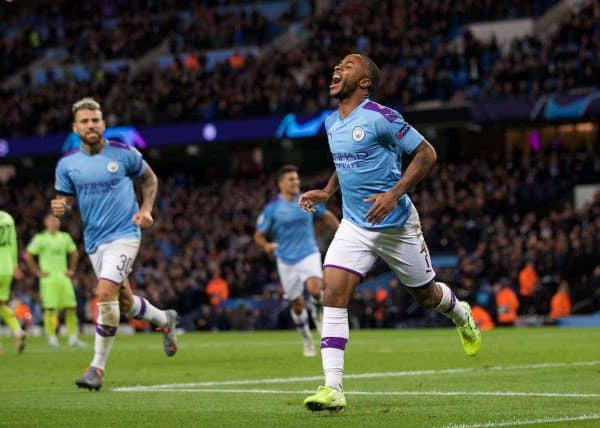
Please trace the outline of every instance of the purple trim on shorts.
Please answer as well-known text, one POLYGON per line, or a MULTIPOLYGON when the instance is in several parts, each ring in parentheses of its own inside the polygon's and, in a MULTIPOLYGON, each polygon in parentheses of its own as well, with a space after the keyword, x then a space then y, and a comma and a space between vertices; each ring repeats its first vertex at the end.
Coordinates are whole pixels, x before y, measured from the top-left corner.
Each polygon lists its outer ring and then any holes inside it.
POLYGON ((297 323, 295 324, 296 328, 304 328, 305 324, 306 323, 297 323))
POLYGON ((117 330, 118 326, 111 326, 103 324, 96 324, 96 333, 101 336, 104 337, 111 337, 116 335, 117 330))
POLYGON ((146 299, 145 299, 139 296, 140 301, 141 301, 139 313, 134 317, 141 320, 146 311, 146 299))
POLYGON ((359 272, 346 267, 341 266, 332 264, 325 264, 324 266, 323 264, 323 269, 327 268, 327 267, 340 269, 354 274, 360 278, 361 280, 365 278, 365 275, 359 272))
POLYGON ((111 279, 104 277, 100 277, 99 280, 104 280, 110 282, 115 285, 117 286, 121 286, 123 284, 118 283, 111 279))
POLYGON ((348 342, 348 339, 339 337, 323 337, 321 340, 321 349, 328 348, 333 348, 341 350, 345 350, 346 343, 348 342))

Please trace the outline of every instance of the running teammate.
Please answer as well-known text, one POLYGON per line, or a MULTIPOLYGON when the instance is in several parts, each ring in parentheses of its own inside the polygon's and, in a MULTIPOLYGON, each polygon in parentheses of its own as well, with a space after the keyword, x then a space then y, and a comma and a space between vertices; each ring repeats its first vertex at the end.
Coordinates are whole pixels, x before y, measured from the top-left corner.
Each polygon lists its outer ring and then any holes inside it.
POLYGON ((157 177, 136 149, 120 143, 105 140, 102 136, 105 126, 100 105, 92 98, 84 98, 74 104, 72 109, 74 117, 73 130, 81 139, 81 147, 66 154, 57 164, 55 188, 59 195, 51 201, 52 213, 59 218, 69 211, 72 203, 77 200, 83 222, 85 247, 98 280, 96 291, 98 302, 98 315, 96 323, 95 348, 94 358, 83 376, 75 381, 78 387, 98 390, 102 384, 105 366, 118 327, 121 312, 149 321, 163 329, 165 354, 173 356, 177 349, 175 330, 177 314, 174 310, 163 311, 156 308, 145 299, 132 294, 127 278, 131 270, 140 245, 141 234, 140 229, 150 227, 153 222, 151 212, 157 192, 157 177), (138 206, 132 180, 138 177, 142 180, 143 201, 141 208, 138 206))
POLYGON ((321 255, 316 243, 313 222, 314 217, 322 220, 335 231, 339 225, 338 219, 321 204, 315 205, 314 213, 308 213, 299 207, 300 183, 297 166, 285 165, 278 171, 277 182, 280 193, 265 207, 258 218, 256 231, 254 237, 256 244, 269 254, 274 253, 277 260, 277 268, 286 299, 291 303, 290 315, 303 340, 304 347, 303 354, 308 357, 316 356, 308 321, 308 316, 303 296, 305 284, 311 298, 314 309, 313 316, 318 331, 320 331, 322 308, 322 267, 321 255))

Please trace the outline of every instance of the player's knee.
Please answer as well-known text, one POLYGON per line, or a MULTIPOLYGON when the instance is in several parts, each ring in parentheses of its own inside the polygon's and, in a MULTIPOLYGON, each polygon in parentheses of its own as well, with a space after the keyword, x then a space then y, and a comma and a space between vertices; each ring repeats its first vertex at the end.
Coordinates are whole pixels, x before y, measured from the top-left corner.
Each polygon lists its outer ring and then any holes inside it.
POLYGON ((110 286, 106 287, 99 286, 96 290, 96 295, 99 302, 104 302, 113 301, 117 300, 118 295, 118 291, 111 289, 111 287, 110 286))
POLYGON ((299 297, 299 298, 292 300, 291 303, 292 310, 297 314, 300 314, 304 308, 304 302, 302 297, 299 297))
POLYGON ((425 308, 435 308, 439 302, 439 298, 438 300, 433 292, 420 292, 422 293, 417 293, 413 294, 418 303, 425 308))
POLYGON ((309 293, 314 297, 320 297, 322 292, 323 286, 322 280, 320 279, 312 278, 311 280, 307 281, 307 288, 309 293))

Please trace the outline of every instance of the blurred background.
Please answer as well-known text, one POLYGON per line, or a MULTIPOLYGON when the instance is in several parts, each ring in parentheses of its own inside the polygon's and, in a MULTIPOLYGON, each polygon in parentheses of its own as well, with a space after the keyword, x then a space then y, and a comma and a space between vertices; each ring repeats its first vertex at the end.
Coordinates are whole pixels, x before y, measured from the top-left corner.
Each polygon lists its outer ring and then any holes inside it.
MULTIPOLYGON (((248 330, 292 327, 273 260, 251 242, 256 218, 267 201, 277 193, 274 171, 285 162, 299 165, 304 189, 323 185, 334 168, 322 122, 336 106, 327 93, 333 66, 349 52, 368 54, 383 70, 376 101, 400 111, 438 150, 439 164, 410 195, 419 211, 437 275, 476 308, 478 322, 484 329, 499 325, 600 325, 600 1, 578 0, 536 0, 346 1, 322 0, 274 1, 52 1, 2 0, 0 7, 0 207, 16 219, 24 279, 13 282, 11 304, 33 332, 43 323, 36 278, 26 269, 22 254, 34 233, 40 231, 53 194, 54 166, 63 153, 79 144, 71 133, 71 103, 87 95, 101 102, 108 128, 105 136, 139 148, 160 179, 154 226, 145 232, 132 277, 136 290, 162 308, 177 308, 185 330, 248 330)), ((352 328, 450 325, 434 311, 423 310, 409 297, 383 263, 378 263, 356 292, 351 304, 352 328)), ((82 325, 95 318, 94 276, 86 256, 82 256, 74 280, 82 325)), ((80 219, 76 214, 63 225, 83 251, 80 219)), ((324 255, 332 235, 317 223, 319 245, 324 255)), ((340 217, 340 195, 330 200, 328 208, 340 217)), ((133 320, 133 328, 146 331, 151 326, 133 320)))

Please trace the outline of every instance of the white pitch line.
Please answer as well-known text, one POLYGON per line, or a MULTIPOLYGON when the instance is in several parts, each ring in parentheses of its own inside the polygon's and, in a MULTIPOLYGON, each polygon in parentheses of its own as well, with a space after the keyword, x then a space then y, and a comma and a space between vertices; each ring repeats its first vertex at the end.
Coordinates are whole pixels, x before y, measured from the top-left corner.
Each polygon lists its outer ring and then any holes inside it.
MULTIPOLYGON (((356 374, 348 374, 343 377, 346 379, 363 379, 396 377, 470 373, 477 372, 495 371, 526 370, 573 367, 590 366, 600 365, 599 359, 592 361, 583 361, 568 363, 547 363, 523 365, 478 367, 460 368, 452 369, 420 370, 393 372, 379 372, 356 374)), ((123 387, 115 388, 114 391, 125 392, 131 390, 140 392, 145 389, 158 390, 156 389, 193 388, 198 388, 214 386, 252 385, 267 384, 296 383, 322 380, 322 376, 306 376, 304 377, 269 378, 249 380, 251 379, 222 381, 210 381, 190 383, 168 384, 149 385, 145 386, 141 385, 129 387, 123 387)))
MULTIPOLYGON (((346 395, 392 396, 488 396, 511 397, 533 397, 582 398, 600 398, 600 394, 588 393, 562 393, 554 392, 550 393, 538 392, 506 391, 344 391, 346 395)), ((137 390, 131 388, 126 391, 119 392, 172 392, 219 393, 242 394, 290 394, 297 395, 314 393, 314 390, 298 390, 294 391, 286 390, 256 389, 220 389, 204 388, 200 389, 196 388, 168 388, 148 389, 148 388, 137 390)))
POLYGON ((491 421, 486 423, 474 424, 453 424, 444 426, 443 428, 492 428, 507 427, 523 425, 548 424, 552 424, 564 422, 572 422, 581 421, 600 420, 600 414, 585 414, 580 416, 570 416, 551 418, 532 419, 508 421, 491 421))

